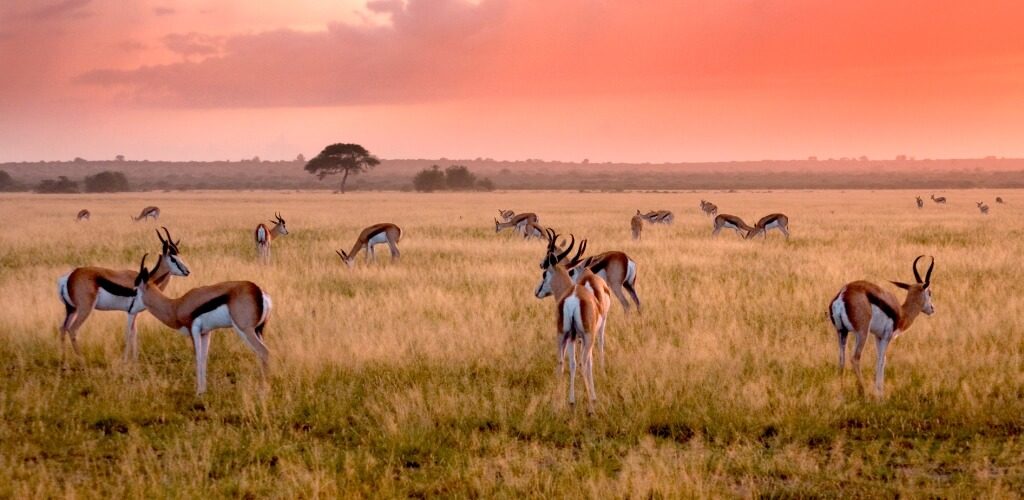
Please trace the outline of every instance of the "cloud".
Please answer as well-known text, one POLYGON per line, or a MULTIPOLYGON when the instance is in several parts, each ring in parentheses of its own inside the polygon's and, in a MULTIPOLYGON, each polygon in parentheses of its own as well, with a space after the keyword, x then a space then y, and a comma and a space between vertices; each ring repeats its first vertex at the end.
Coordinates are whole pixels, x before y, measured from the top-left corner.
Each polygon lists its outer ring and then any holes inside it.
POLYGON ((175 14, 177 12, 176 9, 168 7, 159 6, 154 8, 153 9, 153 13, 158 16, 166 16, 175 14))
POLYGON ((220 52, 222 47, 223 41, 222 37, 212 36, 193 32, 185 34, 169 34, 163 37, 162 41, 167 49, 187 57, 192 56, 208 56, 216 54, 220 52))
POLYGON ((41 6, 33 9, 28 12, 26 17, 36 21, 42 21, 54 19, 71 17, 74 18, 84 17, 89 14, 82 10, 91 3, 92 0, 62 0, 57 2, 41 6))

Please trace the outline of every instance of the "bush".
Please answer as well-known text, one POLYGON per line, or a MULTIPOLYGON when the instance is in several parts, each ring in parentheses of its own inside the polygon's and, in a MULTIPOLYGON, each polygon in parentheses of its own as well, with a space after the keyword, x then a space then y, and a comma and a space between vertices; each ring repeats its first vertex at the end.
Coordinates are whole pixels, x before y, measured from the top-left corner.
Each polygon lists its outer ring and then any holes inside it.
POLYGON ((445 169, 445 182, 448 189, 453 191, 466 190, 470 190, 474 188, 476 184, 476 176, 470 172, 466 166, 452 165, 445 169))
POLYGON ((107 192, 116 192, 129 191, 130 189, 128 181, 126 177, 122 172, 110 171, 105 171, 94 175, 85 177, 84 182, 85 191, 94 193, 107 192))
POLYGON ((60 176, 57 180, 51 179, 43 180, 35 189, 36 192, 41 193, 75 193, 79 192, 77 182, 72 181, 65 176, 60 176))
POLYGON ((467 167, 459 165, 452 165, 442 171, 438 165, 434 165, 430 168, 422 170, 413 177, 413 187, 416 191, 429 192, 445 190, 456 191, 480 190, 491 191, 495 189, 494 183, 489 179, 479 179, 467 167))
POLYGON ((429 169, 425 169, 417 173, 413 179, 413 186, 416 191, 425 192, 432 192, 438 190, 444 190, 446 186, 445 172, 441 171, 439 166, 434 165, 429 169))
POLYGON ((493 182, 490 178, 485 178, 477 181, 477 189, 483 191, 492 191, 496 188, 493 182))
POLYGON ((7 192, 16 191, 20 189, 20 185, 10 176, 10 174, 3 170, 0 170, 0 192, 7 192))

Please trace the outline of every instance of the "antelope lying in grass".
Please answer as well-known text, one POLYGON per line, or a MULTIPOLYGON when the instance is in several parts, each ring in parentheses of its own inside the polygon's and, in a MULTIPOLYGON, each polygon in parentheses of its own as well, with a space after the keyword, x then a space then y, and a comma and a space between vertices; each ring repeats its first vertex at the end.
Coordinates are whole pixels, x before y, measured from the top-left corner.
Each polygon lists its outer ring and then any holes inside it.
POLYGON ((931 196, 932 201, 933 201, 937 204, 946 204, 947 201, 945 197, 936 197, 933 193, 931 196))
POLYGON ((651 211, 641 216, 643 219, 652 224, 671 224, 674 220, 674 215, 671 211, 665 210, 659 210, 655 211, 651 211))
POLYGON ((747 232, 745 238, 750 239, 760 234, 766 239, 768 230, 777 229, 785 235, 787 240, 790 235, 788 228, 788 217, 780 213, 774 213, 761 218, 755 225, 754 229, 747 232))
POLYGON ((76 222, 85 220, 85 222, 89 220, 91 216, 91 212, 87 209, 83 209, 78 212, 78 213, 76 217, 76 222))
POLYGON ((723 229, 731 229, 735 230, 737 234, 743 237, 753 230, 754 228, 745 223, 740 217, 728 214, 720 214, 715 217, 712 235, 715 236, 723 229))
POLYGON ((630 225, 631 229, 632 239, 635 240, 640 240, 643 227, 643 220, 645 220, 638 209, 637 212, 631 219, 630 225))
POLYGON ((289 234, 286 228, 285 221, 278 213, 275 213, 275 220, 268 221, 274 225, 269 230, 266 225, 261 223, 257 227, 254 235, 257 248, 258 256, 262 262, 269 263, 271 256, 271 244, 273 239, 277 236, 283 236, 289 234))
POLYGON ((360 250, 366 252, 366 262, 375 260, 374 246, 382 244, 388 244, 393 262, 400 259, 400 253, 397 245, 403 234, 400 227, 392 223, 379 223, 365 228, 358 236, 350 251, 337 250, 336 252, 345 264, 350 268, 354 266, 355 259, 360 250))
MULTIPOLYGON (((564 374, 564 358, 568 353, 570 370, 569 405, 575 405, 576 343, 581 343, 583 377, 589 397, 588 410, 593 413, 596 394, 593 378, 593 353, 595 341, 603 346, 604 332, 610 301, 608 285, 595 274, 585 270, 575 281, 569 274, 565 266, 559 262, 573 249, 574 241, 574 236, 568 247, 562 254, 548 253, 545 259, 544 271, 535 293, 538 299, 552 294, 556 301, 557 333, 557 353, 559 372, 564 374)), ((549 236, 549 248, 554 246, 554 237, 549 236)))
POLYGON ((922 207, 923 209, 924 203, 923 199, 920 196, 916 196, 916 202, 917 206, 920 210, 922 207))
POLYGON ((913 268, 916 284, 909 284, 893 281, 894 285, 908 292, 902 306, 893 293, 867 281, 855 281, 844 286, 830 304, 829 317, 837 333, 839 350, 838 359, 840 375, 845 367, 846 340, 850 331, 856 335, 856 342, 852 362, 858 381, 858 387, 863 392, 860 365, 861 354, 869 333, 875 335, 877 351, 875 379, 875 389, 880 398, 883 394, 884 374, 886 350, 890 342, 909 328, 920 313, 930 315, 935 312, 931 299, 930 279, 934 266, 934 257, 922 281, 916 266, 923 255, 914 259, 913 268))
POLYGON ((989 212, 989 206, 983 202, 977 202, 977 205, 980 211, 983 215, 987 215, 989 212))
MULTIPOLYGON (((65 348, 64 343, 65 337, 69 337, 75 353, 81 358, 81 352, 77 344, 77 333, 93 310, 110 311, 123 311, 128 312, 125 342, 124 359, 137 360, 139 351, 136 327, 137 314, 143 309, 133 311, 132 306, 135 296, 133 285, 136 275, 136 271, 126 270, 119 271, 97 267, 80 267, 58 279, 58 294, 66 309, 66 316, 60 328, 62 359, 65 348)), ((163 290, 169 282, 171 276, 188 276, 191 272, 179 254, 179 241, 173 241, 167 229, 163 228, 166 235, 166 239, 157 231, 162 247, 161 255, 149 277, 151 283, 156 289, 163 290)))
POLYGON ((702 199, 700 203, 700 208, 706 216, 713 216, 717 215, 718 211, 718 207, 713 203, 702 199))
POLYGON ((167 298, 159 287, 151 286, 151 273, 146 267, 146 256, 144 256, 134 283, 135 295, 132 300, 132 311, 149 310, 151 314, 167 326, 191 337, 195 352, 197 381, 195 394, 200 395, 206 391, 207 365, 211 333, 216 329, 232 328, 259 358, 264 379, 269 371, 269 352, 263 341, 263 335, 272 306, 271 298, 255 284, 249 281, 230 281, 192 289, 179 298, 167 298))
POLYGON ((159 218, 160 214, 160 209, 155 206, 148 206, 143 209, 137 217, 132 216, 131 219, 136 222, 146 219, 151 218, 155 221, 159 218))

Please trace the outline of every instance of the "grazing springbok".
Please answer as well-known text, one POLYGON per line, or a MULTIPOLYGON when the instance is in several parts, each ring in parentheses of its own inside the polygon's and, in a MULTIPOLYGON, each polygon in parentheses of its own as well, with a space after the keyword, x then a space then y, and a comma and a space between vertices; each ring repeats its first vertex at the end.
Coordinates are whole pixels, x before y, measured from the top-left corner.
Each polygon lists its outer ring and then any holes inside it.
POLYGON ((933 201, 938 204, 946 204, 947 201, 945 197, 936 197, 933 193, 931 196, 932 201, 933 201))
POLYGON ((269 352, 263 341, 263 334, 272 306, 271 298, 255 284, 249 281, 232 281, 194 288, 177 298, 168 298, 159 287, 150 286, 151 273, 146 267, 146 256, 144 256, 134 283, 135 295, 132 299, 132 311, 147 310, 168 327, 191 337, 195 351, 197 381, 195 394, 200 395, 206 392, 207 366, 211 332, 218 329, 233 328, 259 358, 264 379, 269 371, 269 352))
POLYGON ((702 199, 700 205, 702 212, 707 216, 713 216, 717 215, 718 211, 718 207, 713 203, 702 199))
POLYGON ((283 236, 289 234, 286 228, 285 221, 279 213, 275 213, 275 220, 268 221, 274 225, 269 230, 266 225, 261 223, 257 227, 255 231, 255 240, 259 258, 265 263, 269 263, 271 256, 271 242, 277 236, 283 236))
POLYGON ((920 210, 922 207, 923 209, 924 203, 923 199, 920 196, 916 196, 916 202, 917 206, 920 210))
POLYGON ((761 233, 766 240, 768 231, 772 229, 777 229, 784 234, 788 241, 790 234, 788 228, 788 217, 781 213, 774 213, 761 218, 755 225, 753 230, 747 232, 745 238, 750 239, 761 233))
POLYGON ((374 246, 386 243, 389 247, 393 262, 401 257, 397 245, 403 234, 400 227, 392 223, 379 223, 366 228, 360 233, 350 251, 339 250, 335 251, 349 268, 354 266, 355 258, 362 249, 366 254, 366 261, 375 260, 374 246))
POLYGON ((989 212, 989 206, 983 202, 977 202, 977 205, 980 211, 983 215, 987 215, 989 212))
POLYGON ((1003 204, 1005 203, 1003 199, 1000 197, 996 197, 995 201, 999 204, 1003 204))
POLYGON ((505 209, 497 209, 502 221, 507 222, 511 220, 515 216, 515 212, 513 210, 505 209))
POLYGON ((91 216, 91 212, 87 209, 83 209, 78 212, 78 213, 76 217, 76 222, 85 220, 85 222, 89 220, 91 216))
POLYGON ((877 351, 875 379, 875 389, 880 398, 883 394, 883 388, 886 350, 890 342, 908 329, 920 313, 930 315, 935 312, 931 299, 930 279, 935 263, 933 257, 923 281, 916 266, 923 255, 914 259, 913 268, 916 283, 910 284, 892 281, 894 285, 908 292, 902 306, 893 293, 867 281, 855 281, 844 286, 830 303, 828 314, 838 336, 838 360, 840 375, 845 367, 846 340, 850 331, 856 335, 856 342, 852 362, 858 381, 859 390, 863 392, 860 364, 861 355, 869 333, 875 335, 877 351))
MULTIPOLYGON (((557 353, 559 372, 564 374, 564 358, 568 353, 570 371, 569 404, 575 406, 576 344, 580 342, 582 349, 582 368, 585 385, 589 396, 588 410, 593 413, 596 396, 593 379, 593 353, 595 340, 601 339, 610 300, 607 296, 607 284, 602 288, 596 275, 589 274, 587 281, 579 283, 574 282, 564 265, 559 262, 572 250, 575 237, 563 254, 548 253, 542 277, 535 294, 539 299, 553 294, 556 302, 557 330, 557 353), (597 298, 597 293, 604 293, 604 303, 597 298)), ((553 238, 549 238, 549 247, 554 245, 553 238)))
POLYGON ((545 229, 536 222, 529 221, 523 226, 522 233, 524 239, 541 239, 545 238, 545 229))
POLYGON ((494 219, 495 225, 495 232, 498 233, 505 229, 513 228, 518 232, 525 235, 526 231, 526 226, 530 223, 539 224, 539 219, 535 213, 522 213, 522 214, 514 215, 504 222, 500 222, 496 219, 494 219))
POLYGON ((143 208, 138 217, 130 216, 133 221, 138 221, 150 218, 152 218, 154 221, 158 219, 160 215, 160 209, 155 206, 148 206, 143 208))
MULTIPOLYGON (((623 292, 623 288, 629 293, 636 307, 637 312, 641 312, 641 302, 635 289, 638 271, 638 264, 626 254, 620 251, 610 251, 587 257, 571 266, 566 266, 570 276, 575 279, 576 273, 588 270, 605 280, 612 291, 623 307, 626 313, 630 313, 630 303, 623 292)), ((560 246, 551 244, 551 236, 556 236, 553 230, 549 229, 548 253, 554 253, 560 246)), ((546 265, 546 257, 540 264, 542 268, 546 265)), ((558 260, 564 265, 570 264, 562 261, 563 257, 558 260)))
POLYGON ((715 236, 723 229, 731 229, 735 230, 737 234, 743 237, 754 229, 737 216, 729 214, 720 214, 715 216, 712 235, 715 236))
POLYGON ((643 220, 645 220, 638 209, 637 212, 631 219, 630 225, 631 229, 632 239, 635 240, 640 240, 643 227, 643 220))
MULTIPOLYGON (((72 347, 77 355, 81 356, 81 352, 77 344, 77 333, 93 310, 110 311, 124 311, 128 313, 124 357, 125 359, 137 360, 139 351, 137 338, 136 323, 137 312, 132 312, 132 305, 135 295, 132 285, 136 276, 136 271, 124 270, 119 271, 96 267, 80 267, 58 279, 58 294, 66 309, 66 316, 60 328, 62 357, 63 357, 65 336, 70 337, 72 347)), ((166 288, 171 276, 189 276, 190 270, 179 254, 179 241, 173 241, 167 229, 163 228, 166 235, 166 239, 157 231, 162 247, 161 255, 150 275, 150 283, 160 290, 166 288)))
POLYGON ((654 210, 640 216, 649 223, 654 224, 671 224, 674 220, 674 215, 671 211, 665 210, 654 210))

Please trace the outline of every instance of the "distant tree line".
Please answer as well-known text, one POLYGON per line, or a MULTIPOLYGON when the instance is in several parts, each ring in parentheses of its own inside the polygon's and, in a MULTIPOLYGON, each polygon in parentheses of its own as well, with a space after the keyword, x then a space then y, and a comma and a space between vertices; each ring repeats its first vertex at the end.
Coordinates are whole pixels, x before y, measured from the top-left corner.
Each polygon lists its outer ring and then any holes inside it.
MULTIPOLYGON (((91 193, 109 193, 131 191, 130 185, 124 173, 113 171, 105 171, 92 175, 86 176, 83 182, 84 192, 91 193)), ((35 186, 33 190, 38 193, 80 193, 78 182, 72 180, 65 176, 60 176, 56 179, 45 179, 35 186)), ((0 191, 4 190, 4 176, 11 178, 4 172, 0 170, 0 191)), ((10 190, 21 190, 19 186, 12 179, 9 181, 18 187, 10 190)))
POLYGON ((413 177, 413 187, 416 191, 423 192, 446 191, 491 191, 495 189, 494 183, 488 178, 478 179, 466 166, 458 165, 452 165, 443 170, 436 164, 431 167, 420 171, 413 177))

